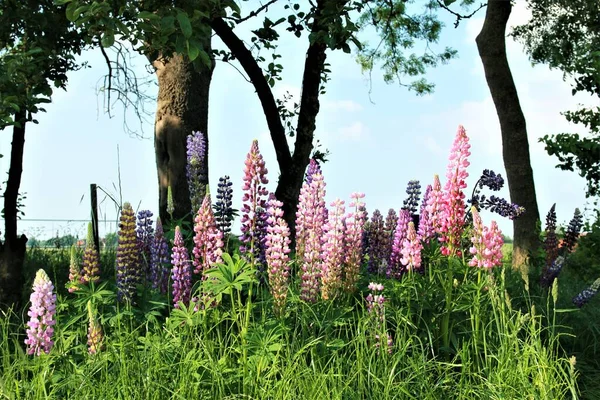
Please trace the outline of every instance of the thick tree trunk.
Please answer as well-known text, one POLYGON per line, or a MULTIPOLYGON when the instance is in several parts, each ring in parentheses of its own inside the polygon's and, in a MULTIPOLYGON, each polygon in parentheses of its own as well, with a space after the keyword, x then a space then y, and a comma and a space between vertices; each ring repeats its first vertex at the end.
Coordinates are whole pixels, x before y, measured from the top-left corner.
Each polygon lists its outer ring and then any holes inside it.
MULTIPOLYGON (((209 91, 214 65, 197 70, 181 55, 176 54, 168 60, 157 59, 152 62, 157 74, 159 87, 155 125, 155 149, 159 188, 159 213, 164 225, 168 225, 171 219, 167 211, 167 195, 169 186, 171 186, 174 208, 173 219, 178 220, 183 218, 192 223, 192 214, 190 196, 186 174, 186 146, 187 136, 194 131, 200 131, 205 135, 207 156, 205 165, 206 179, 204 183, 208 186, 208 115, 209 91)), ((205 42, 205 49, 210 55, 210 37, 205 42)))
POLYGON ((484 68, 486 78, 496 109, 500 122, 503 147, 503 155, 511 201, 525 208, 525 214, 513 221, 514 236, 513 253, 513 267, 518 268, 528 265, 528 256, 539 248, 539 238, 537 230, 539 216, 534 183, 533 172, 531 166, 525 118, 521 108, 516 87, 511 73, 506 54, 506 47, 505 43, 507 22, 511 12, 512 6, 510 1, 500 1, 488 0, 485 21, 481 31, 476 39, 478 49, 484 68))
POLYGON ((22 272, 27 240, 26 235, 17 236, 18 196, 21 181, 25 138, 26 116, 25 112, 20 112, 15 115, 15 121, 21 125, 13 127, 13 138, 11 148, 11 155, 8 179, 4 196, 5 240, 0 246, 0 309, 12 305, 18 307, 21 297, 23 285, 23 276, 22 272))

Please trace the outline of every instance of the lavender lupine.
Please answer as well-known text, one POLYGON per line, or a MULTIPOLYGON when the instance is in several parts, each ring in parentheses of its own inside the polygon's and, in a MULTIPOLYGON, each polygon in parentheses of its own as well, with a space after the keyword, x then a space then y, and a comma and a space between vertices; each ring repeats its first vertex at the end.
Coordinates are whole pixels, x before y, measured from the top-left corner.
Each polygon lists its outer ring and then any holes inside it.
POLYGON ((194 273, 201 274, 212 266, 213 264, 221 262, 221 256, 223 252, 223 233, 217 228, 213 212, 211 208, 211 201, 210 194, 207 194, 202 204, 199 209, 195 218, 194 233, 195 231, 194 242, 195 245, 193 251, 194 258, 193 262, 194 268, 194 273))
POLYGON ((266 260, 268 268, 268 279, 271 293, 274 300, 274 311, 277 316, 281 316, 285 307, 285 303, 287 295, 289 282, 289 271, 290 233, 289 228, 283 217, 283 213, 282 209, 283 203, 275 199, 269 200, 266 243, 266 260))
POLYGON ((76 250, 76 246, 72 244, 71 248, 70 253, 69 280, 66 285, 69 292, 72 293, 78 289, 78 284, 82 282, 81 271, 77 259, 76 250))
POLYGON ((173 303, 175 308, 179 308, 179 303, 182 302, 187 306, 190 302, 192 282, 191 264, 179 225, 175 230, 174 243, 171 256, 172 260, 172 274, 171 276, 173 284, 173 303))
POLYGON ((416 214, 420 196, 421 192, 421 186, 419 180, 409 180, 407 187, 406 192, 408 196, 404 201, 402 208, 407 209, 411 215, 416 214))
POLYGON ((83 256, 82 264, 83 264, 81 281, 84 283, 95 282, 99 281, 100 267, 100 258, 93 239, 93 232, 92 223, 88 223, 88 230, 86 242, 86 247, 84 251, 83 256))
POLYGON ((390 247, 388 251, 392 252, 391 251, 391 245, 396 227, 397 225, 398 217, 396 211, 392 208, 390 208, 386 217, 385 224, 385 231, 388 233, 390 242, 390 247))
POLYGON ((152 287, 159 290, 161 293, 166 294, 168 290, 168 283, 170 271, 169 268, 170 262, 169 247, 164 235, 163 227, 160 218, 157 218, 156 223, 156 228, 152 243, 150 250, 150 279, 152 283, 152 287))
POLYGON ((409 224, 411 221, 411 217, 409 211, 405 209, 401 209, 399 215, 397 225, 394 236, 391 253, 388 264, 387 276, 392 277, 399 278, 404 270, 401 262, 402 256, 402 247, 407 234, 409 224))
POLYGON ((408 225, 406 237, 403 241, 401 252, 402 257, 400 261, 407 271, 419 270, 421 267, 421 252, 423 247, 420 239, 417 235, 414 224, 411 220, 408 225))
POLYGON ((224 237, 231 232, 231 225, 234 218, 234 211, 232 207, 232 200, 233 194, 232 183, 229 176, 226 176, 219 178, 219 182, 217 187, 217 191, 215 209, 214 213, 217 227, 222 232, 224 237))
POLYGON ((118 237, 118 243, 116 259, 117 289, 117 296, 120 301, 131 302, 136 292, 136 286, 140 281, 141 274, 139 249, 135 230, 136 226, 136 222, 135 215, 130 203, 124 203, 120 218, 118 237))
POLYGON ((319 280, 321 276, 322 262, 322 241, 323 235, 325 200, 325 183, 321 172, 317 171, 310 177, 310 184, 307 180, 302 184, 299 200, 298 210, 296 215, 297 239, 297 255, 301 261, 302 276, 301 289, 301 298, 308 302, 316 302, 319 291, 319 280))
POLYGON ((245 161, 243 184, 242 210, 241 227, 242 235, 240 239, 242 243, 240 247, 241 253, 249 256, 252 262, 260 259, 264 259, 264 252, 261 256, 260 232, 259 228, 261 224, 260 215, 260 209, 266 209, 266 198, 268 191, 265 185, 268 184, 267 171, 262 155, 260 153, 257 140, 254 140, 245 161))
POLYGON ((317 161, 313 158, 311 158, 308 166, 305 178, 305 181, 309 184, 311 183, 313 175, 319 173, 317 174, 322 174, 321 168, 320 167, 317 161))
POLYGON ((546 237, 544 241, 544 248, 546 255, 546 264, 544 270, 551 266, 553 262, 558 255, 558 239, 556 233, 556 222, 557 220, 555 208, 556 204, 553 204, 548 213, 546 217, 546 237))
POLYGON ((30 297, 31 306, 27 316, 31 317, 27 323, 27 337, 24 342, 27 346, 27 354, 39 356, 43 352, 48 354, 53 346, 54 343, 52 337, 54 332, 56 305, 56 294, 54 294, 54 287, 48 276, 44 270, 40 269, 37 272, 34 280, 30 297))
POLYGON ((583 221, 582 216, 579 209, 576 208, 572 219, 567 227, 563 243, 561 247, 561 250, 563 254, 571 252, 574 248, 579 237, 580 231, 583 225, 583 221))
POLYGON ((324 233, 322 274, 321 281, 321 295, 324 301, 334 297, 341 286, 342 271, 341 267, 344 259, 344 225, 345 203, 342 199, 337 199, 329 205, 333 208, 330 209, 328 221, 323 227, 324 233))
POLYGON ((388 248, 390 244, 389 235, 385 230, 385 226, 382 214, 377 208, 373 213, 367 232, 368 244, 367 252, 368 256, 368 271, 371 273, 385 273, 387 266, 387 260, 386 255, 389 256, 389 252, 388 248))
POLYGON ((196 214, 201 205, 206 193, 206 183, 208 180, 207 172, 204 167, 206 155, 206 140, 204 134, 198 131, 194 131, 191 135, 188 135, 186 144, 187 156, 186 174, 187 178, 190 195, 190 199, 192 208, 192 215, 196 214))
POLYGON ((136 233, 140 256, 141 267, 145 267, 145 270, 142 275, 148 280, 150 280, 150 274, 151 248, 154 235, 153 218, 153 213, 148 210, 140 210, 137 215, 137 226, 136 233))
POLYGON ((435 231, 432 219, 428 207, 428 202, 432 192, 432 185, 428 185, 425 192, 420 210, 420 214, 418 230, 418 235, 424 243, 429 243, 430 239, 434 237, 435 231))
POLYGON ((473 257, 469 262, 468 265, 483 268, 491 268, 502 265, 502 249, 503 243, 502 234, 494 220, 489 228, 483 225, 481 218, 477 209, 473 206, 471 210, 473 217, 473 234, 471 241, 473 245, 469 250, 473 257))
POLYGON ((442 190, 440 180, 438 174, 434 175, 434 180, 430 194, 427 201, 427 210, 431 226, 435 234, 440 234, 443 222, 445 206, 444 193, 442 190))
POLYGON ((87 303, 88 317, 88 332, 87 339, 88 353, 92 355, 96 354, 103 349, 103 333, 102 328, 98 320, 97 321, 90 299, 87 303))
POLYGON ((600 278, 597 278, 592 284, 591 286, 583 290, 583 291, 573 298, 572 302, 578 307, 580 308, 587 304, 595 294, 599 291, 600 287, 600 278))
POLYGON ((356 290, 356 283, 359 278, 359 274, 362 262, 362 239, 364 227, 366 220, 366 215, 364 203, 361 199, 365 197, 364 193, 355 193, 350 194, 352 201, 349 205, 350 208, 354 208, 354 211, 348 214, 345 219, 345 250, 343 280, 343 286, 346 291, 351 293, 356 290))
POLYGON ((466 168, 470 165, 468 159, 470 152, 470 147, 469 140, 464 127, 460 125, 452 147, 446 175, 447 179, 444 191, 445 198, 444 199, 445 206, 441 229, 442 235, 440 239, 444 244, 442 248, 442 254, 447 255, 461 255, 460 245, 461 237, 464 226, 465 216, 465 195, 463 191, 466 187, 466 179, 469 175, 466 168))

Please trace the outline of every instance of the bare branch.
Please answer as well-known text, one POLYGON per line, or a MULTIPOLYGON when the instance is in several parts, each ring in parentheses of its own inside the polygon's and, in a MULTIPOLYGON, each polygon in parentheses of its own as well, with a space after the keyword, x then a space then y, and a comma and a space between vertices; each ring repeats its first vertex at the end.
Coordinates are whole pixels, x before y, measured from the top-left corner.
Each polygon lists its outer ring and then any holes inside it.
POLYGON ((237 18, 229 17, 225 19, 230 19, 234 21, 237 25, 243 22, 248 20, 253 17, 256 16, 271 5, 277 2, 279 0, 271 0, 266 3, 257 9, 251 12, 246 16, 241 18, 237 18))
POLYGON ((464 19, 468 19, 474 16, 476 13, 487 5, 486 3, 481 3, 479 7, 470 14, 466 15, 463 15, 452 10, 441 1, 437 0, 438 5, 456 17, 456 20, 453 27, 457 28, 460 22, 460 20, 464 19))

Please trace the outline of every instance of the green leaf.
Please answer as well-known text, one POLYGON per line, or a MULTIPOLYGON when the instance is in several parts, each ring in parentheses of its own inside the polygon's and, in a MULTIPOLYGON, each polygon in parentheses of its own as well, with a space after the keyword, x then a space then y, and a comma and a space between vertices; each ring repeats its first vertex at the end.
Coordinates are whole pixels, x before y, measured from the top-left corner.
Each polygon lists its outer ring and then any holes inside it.
POLYGON ((138 14, 138 18, 140 19, 157 20, 160 18, 158 15, 152 12, 147 11, 143 11, 138 14))
POLYGON ((72 1, 74 2, 69 3, 66 9, 66 16, 69 21, 74 22, 77 18, 74 13, 78 6, 78 4, 76 1, 72 1))
POLYGON ((455 2, 457 1, 455 0, 443 0, 444 5, 448 7, 449 6, 455 2))
POLYGON ((111 47, 114 43, 114 31, 110 30, 107 30, 103 35, 101 41, 101 45, 106 48, 111 47))
POLYGON ((190 60, 190 62, 192 62, 199 56, 200 50, 196 44, 192 43, 190 42, 192 41, 186 41, 187 48, 188 52, 188 56, 190 60))
POLYGON ((184 36, 188 39, 192 36, 192 28, 191 23, 188 17, 187 13, 180 11, 177 14, 177 18, 180 27, 184 36))

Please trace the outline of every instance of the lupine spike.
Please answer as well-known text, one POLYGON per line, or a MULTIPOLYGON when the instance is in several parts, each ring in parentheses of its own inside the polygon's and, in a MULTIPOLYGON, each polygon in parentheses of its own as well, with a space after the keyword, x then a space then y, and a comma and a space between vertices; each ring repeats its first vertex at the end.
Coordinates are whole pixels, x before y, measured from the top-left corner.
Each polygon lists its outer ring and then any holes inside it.
POLYGON ((402 257, 400 261, 406 270, 408 271, 421 269, 421 251, 423 247, 415 229, 414 223, 411 221, 408 225, 406 237, 403 241, 401 252, 402 257))
POLYGON ((205 135, 201 132, 197 131, 193 131, 191 135, 188 135, 186 144, 187 156, 186 174, 187 178, 190 195, 190 199, 192 208, 192 215, 196 214, 201 206, 207 192, 206 187, 208 180, 207 170, 205 170, 206 156, 206 142, 205 135))
POLYGON ((410 180, 407 187, 406 192, 408 196, 404 201, 403 207, 409 211, 411 215, 416 214, 420 196, 421 192, 420 190, 421 188, 419 180, 410 180))
POLYGON ((27 354, 39 356, 43 352, 47 354, 49 353, 54 344, 52 338, 54 331, 56 307, 56 294, 54 294, 54 287, 48 276, 44 270, 39 269, 34 280, 30 297, 31 306, 28 315, 30 318, 27 324, 27 337, 24 342, 27 346, 27 354))
POLYGON ((564 241, 562 247, 563 253, 567 253, 571 252, 574 248, 576 244, 579 237, 580 231, 583 225, 583 219, 579 209, 576 207, 572 220, 570 221, 566 231, 564 241))
POLYGON ((170 263, 169 248, 168 244, 164 236, 164 232, 161 220, 157 217, 155 234, 152 243, 150 255, 150 269, 151 271, 150 278, 154 289, 158 289, 161 293, 166 294, 168 290, 168 284, 170 271, 169 267, 170 263))
POLYGON ((553 204, 548 213, 546 217, 546 237, 544 241, 544 249, 546 253, 546 262, 545 269, 552 265, 552 264, 558 255, 558 239, 556 235, 556 226, 557 218, 555 208, 556 204, 553 204))
POLYGON ((234 218, 234 211, 232 207, 232 198, 233 194, 232 183, 229 176, 220 177, 217 190, 215 209, 215 218, 218 229, 222 232, 224 237, 231 232, 231 225, 234 218))
POLYGON ((99 280, 100 268, 100 260, 99 255, 94 242, 93 236, 93 232, 92 223, 88 223, 88 230, 86 242, 86 247, 84 251, 83 258, 82 278, 82 282, 86 283, 91 282, 96 282, 99 280))
POLYGON ((90 299, 87 303, 88 317, 88 338, 87 342, 88 348, 88 353, 92 355, 96 354, 103 349, 103 333, 102 328, 98 320, 97 321, 90 299))
POLYGON ((573 298, 572 302, 578 307, 581 308, 590 301, 592 297, 596 295, 600 288, 600 278, 597 278, 590 287, 583 290, 583 291, 573 298))
POLYGON ((428 185, 425 192, 420 210, 420 214, 418 230, 418 234, 421 239, 422 240, 427 243, 434 237, 435 231, 431 215, 427 206, 432 192, 432 185, 428 185))
POLYGON ((358 193, 356 192, 351 194, 352 201, 349 205, 350 208, 354 208, 354 211, 348 214, 345 219, 346 235, 345 249, 343 285, 345 290, 350 293, 356 291, 356 283, 358 282, 360 270, 362 262, 362 239, 366 217, 364 203, 361 199, 365 197, 364 193, 358 193))
POLYGON ((329 214, 328 222, 324 226, 323 260, 322 275, 321 297, 326 300, 333 298, 341 287, 341 282, 342 272, 341 268, 344 258, 344 217, 345 211, 344 200, 337 199, 330 204, 332 208, 329 214))
POLYGON ((119 227, 116 267, 117 277, 117 296, 119 301, 132 302, 136 291, 136 286, 140 281, 141 273, 139 249, 135 230, 136 226, 136 222, 135 215, 130 203, 126 202, 123 206, 121 213, 119 227))
POLYGON ((284 218, 282 209, 283 203, 273 198, 269 201, 267 226, 266 247, 266 260, 268 268, 268 279, 270 290, 274 300, 274 312, 276 316, 281 316, 285 307, 289 282, 289 272, 290 232, 287 224, 284 218))
POLYGON ((69 280, 66 286, 71 294, 78 289, 77 285, 82 282, 81 272, 77 258, 76 250, 76 246, 72 244, 71 248, 70 253, 69 280))
POLYGON ((473 257, 469 262, 469 265, 481 268, 491 268, 502 265, 502 249, 503 243, 502 234, 495 221, 492 221, 490 228, 484 226, 476 207, 472 206, 471 210, 473 217, 473 235, 471 239, 473 246, 469 249, 473 257))
POLYGON ((403 272, 403 267, 401 262, 402 254, 402 247, 407 234, 409 222, 411 222, 411 217, 409 211, 405 209, 400 210, 400 211, 390 256, 387 273, 388 277, 392 277, 399 278, 403 272))
POLYGON ((179 303, 182 302, 187 306, 190 301, 191 295, 192 279, 190 261, 179 226, 177 226, 175 230, 174 244, 172 250, 172 261, 173 303, 175 308, 179 308, 179 303))
POLYGON ((174 209, 174 203, 172 191, 172 188, 169 184, 167 191, 167 203, 166 210, 168 214, 169 214, 171 218, 173 217, 174 209))
POLYGON ((368 271, 371 273, 385 273, 387 266, 387 259, 386 254, 389 253, 388 249, 390 245, 389 234, 385 231, 385 227, 383 217, 380 211, 377 208, 373 213, 367 232, 368 242, 367 250, 368 258, 368 271))
POLYGON ((201 274, 212 266, 213 264, 221 262, 221 257, 223 250, 223 233, 217 228, 213 212, 211 206, 211 199, 209 194, 207 194, 196 215, 194 229, 195 234, 194 239, 195 245, 193 251, 194 258, 193 263, 195 268, 193 273, 201 274))
POLYGON ((441 186, 440 180, 438 174, 434 175, 434 180, 431 192, 429 197, 427 201, 427 210, 429 217, 431 225, 435 234, 440 234, 444 217, 445 204, 444 195, 441 186))
POLYGON ((143 275, 149 282, 151 279, 151 272, 150 268, 151 260, 151 248, 154 235, 153 218, 152 220, 153 214, 150 210, 142 210, 138 212, 137 219, 137 226, 136 233, 140 255, 141 266, 144 270, 143 275))

